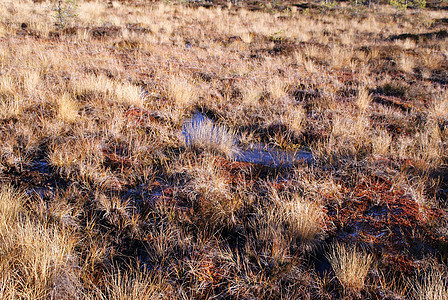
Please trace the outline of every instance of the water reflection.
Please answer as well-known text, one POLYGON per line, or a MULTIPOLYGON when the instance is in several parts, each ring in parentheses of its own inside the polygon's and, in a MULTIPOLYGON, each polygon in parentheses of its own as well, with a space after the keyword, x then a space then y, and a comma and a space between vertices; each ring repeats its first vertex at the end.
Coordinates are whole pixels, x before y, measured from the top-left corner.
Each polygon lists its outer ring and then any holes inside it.
POLYGON ((313 160, 312 153, 305 151, 286 151, 279 149, 266 145, 261 144, 257 144, 247 149, 241 149, 239 153, 235 158, 237 161, 253 163, 271 167, 291 167, 296 164, 301 163, 311 163, 313 160))
MULTIPOLYGON (((246 148, 237 148, 233 157, 236 161, 253 163, 275 168, 278 167, 291 167, 296 164, 303 163, 311 163, 313 159, 311 152, 301 150, 299 151, 289 151, 278 149, 268 145, 258 143, 260 144, 253 144, 246 148)), ((198 129, 203 127, 198 125, 199 124, 206 123, 207 121, 212 122, 202 113, 197 112, 193 114, 192 118, 186 121, 182 132, 185 138, 186 145, 190 144, 195 134, 191 132, 192 128, 198 129), (188 131, 187 128, 189 124, 189 129, 188 131)), ((209 138, 220 137, 225 136, 221 134, 217 134, 220 128, 220 127, 212 125, 212 129, 209 138)))

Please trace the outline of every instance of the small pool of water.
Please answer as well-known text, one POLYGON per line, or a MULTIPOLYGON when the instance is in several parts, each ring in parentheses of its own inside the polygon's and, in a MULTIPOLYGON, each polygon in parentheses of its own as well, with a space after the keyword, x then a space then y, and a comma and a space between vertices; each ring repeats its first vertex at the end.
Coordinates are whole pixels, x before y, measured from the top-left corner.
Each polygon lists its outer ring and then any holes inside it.
POLYGON ((41 160, 37 161, 35 161, 31 163, 31 170, 37 171, 44 174, 51 174, 51 170, 50 165, 47 161, 41 160))
MULTIPOLYGON (((233 157, 236 161, 253 163, 275 168, 280 167, 291 167, 297 164, 304 163, 311 163, 313 160, 312 153, 307 151, 299 150, 301 151, 287 151, 275 148, 265 144, 254 144, 244 148, 238 147, 236 153, 233 157)), ((186 120, 185 124, 193 124, 193 127, 201 127, 197 125, 209 119, 203 114, 199 112, 195 112, 190 120, 186 120)), ((191 144, 192 134, 190 131, 186 130, 184 124, 184 129, 182 133, 185 138, 186 145, 191 144)), ((219 127, 213 126, 213 130, 217 132, 219 131, 219 127)))
POLYGON ((279 149, 266 145, 261 144, 252 145, 249 149, 240 149, 240 153, 235 156, 235 160, 242 162, 248 162, 252 163, 259 164, 270 167, 291 167, 294 165, 301 163, 311 163, 313 160, 312 154, 310 152, 301 150, 299 151, 286 151, 279 149))

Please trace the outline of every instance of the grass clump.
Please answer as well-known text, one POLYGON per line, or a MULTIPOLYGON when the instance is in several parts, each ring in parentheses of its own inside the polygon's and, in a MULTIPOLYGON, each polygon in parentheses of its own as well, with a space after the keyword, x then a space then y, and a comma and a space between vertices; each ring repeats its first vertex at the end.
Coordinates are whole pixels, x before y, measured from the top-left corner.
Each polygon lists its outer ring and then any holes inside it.
POLYGON ((2 214, 0 228, 0 278, 2 285, 0 293, 2 299, 18 299, 72 298, 76 300, 81 294, 81 286, 78 275, 76 256, 74 252, 75 240, 70 233, 50 224, 37 220, 26 211, 23 204, 28 200, 24 194, 8 185, 2 185, 0 192, 0 209, 2 214))
POLYGON ((373 256, 357 250, 353 248, 349 248, 347 245, 336 243, 331 249, 327 256, 336 277, 343 287, 346 294, 358 294, 364 288, 365 280, 373 262, 373 256))
POLYGON ((70 95, 66 94, 63 94, 61 98, 58 101, 58 117, 62 120, 68 122, 73 122, 79 117, 77 103, 72 100, 70 95))
POLYGON ((448 299, 448 284, 446 280, 446 273, 442 272, 439 270, 433 268, 422 274, 420 280, 416 280, 414 288, 414 293, 415 299, 422 300, 444 300, 448 299))
MULTIPOLYGON (((325 223, 325 213, 322 205, 309 199, 307 199, 297 193, 290 196, 280 194, 273 190, 271 197, 273 204, 269 210, 272 214, 272 219, 266 221, 269 223, 277 223, 284 226, 283 235, 285 236, 285 240, 289 240, 292 245, 296 245, 301 249, 305 251, 309 251, 315 248, 325 235, 326 224, 325 223)), ((274 224, 269 224, 269 226, 278 226, 274 224)))
POLYGON ((321 206, 314 202, 296 197, 293 201, 285 204, 285 210, 288 227, 293 237, 306 245, 312 245, 316 240, 320 238, 324 232, 325 227, 324 218, 324 212, 321 206))
POLYGON ((238 151, 236 145, 236 136, 234 132, 226 127, 214 124, 214 122, 205 116, 197 116, 195 115, 192 120, 183 125, 183 133, 185 137, 185 143, 188 148, 205 150, 217 153, 222 154, 229 158, 233 157, 238 151))
POLYGON ((174 77, 169 80, 168 87, 168 93, 171 98, 175 101, 176 105, 182 108, 187 109, 193 104, 196 99, 197 95, 197 90, 195 86, 192 81, 185 77, 174 77))

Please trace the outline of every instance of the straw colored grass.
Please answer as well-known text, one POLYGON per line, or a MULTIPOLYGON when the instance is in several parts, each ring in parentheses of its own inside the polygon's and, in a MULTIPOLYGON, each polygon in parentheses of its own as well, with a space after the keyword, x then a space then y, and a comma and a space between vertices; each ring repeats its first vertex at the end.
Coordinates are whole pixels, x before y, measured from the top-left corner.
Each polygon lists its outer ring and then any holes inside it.
POLYGON ((74 102, 69 94, 63 94, 61 98, 57 100, 58 104, 58 117, 62 120, 70 123, 76 121, 79 116, 78 113, 78 108, 76 102, 74 102))
POLYGON ((373 1, 369 7, 340 2, 331 10, 316 2, 299 4, 288 1, 234 1, 224 6, 212 1, 77 1, 77 14, 63 31, 54 24, 54 1, 4 0, 0 2, 0 299, 243 299, 376 298, 403 298, 414 291, 399 282, 406 273, 415 273, 426 261, 438 260, 437 270, 419 274, 413 297, 440 298, 446 291, 446 235, 442 227, 447 218, 448 108, 446 81, 448 42, 443 38, 447 18, 440 1, 420 10, 397 11, 386 3, 373 1), (349 240, 355 245, 369 245, 382 256, 374 270, 372 255, 340 243, 349 240), (328 268, 324 259, 314 257, 330 247, 328 257, 334 271, 323 274, 315 271, 328 268), (291 164, 266 163, 269 154, 294 160, 291 164), (300 162, 291 156, 303 154, 311 158, 300 162), (398 279, 392 284, 385 284, 390 276, 398 279))
POLYGON ((77 270, 76 254, 74 252, 75 241, 69 232, 60 230, 56 227, 33 220, 23 207, 26 197, 19 191, 7 185, 2 185, 0 192, 0 207, 2 215, 0 227, 0 250, 2 254, 0 260, 0 277, 2 284, 1 292, 2 299, 25 299, 70 298, 75 299, 82 295, 77 270))
POLYGON ((414 295, 415 299, 422 300, 444 300, 448 299, 448 284, 446 280, 446 273, 435 268, 432 268, 427 271, 420 274, 422 278, 415 280, 414 291, 414 295))
POLYGON ((335 243, 327 255, 327 257, 336 276, 336 277, 343 287, 346 294, 354 293, 357 294, 364 288, 365 280, 373 262, 373 258, 370 254, 366 254, 365 252, 356 250, 355 248, 347 245, 335 243))

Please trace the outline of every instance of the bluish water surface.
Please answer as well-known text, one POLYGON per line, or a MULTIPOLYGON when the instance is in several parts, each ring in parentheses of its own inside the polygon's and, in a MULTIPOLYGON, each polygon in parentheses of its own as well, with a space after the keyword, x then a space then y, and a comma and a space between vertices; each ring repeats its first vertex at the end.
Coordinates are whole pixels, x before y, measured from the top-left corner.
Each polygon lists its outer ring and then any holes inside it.
MULTIPOLYGON (((280 149, 264 144, 252 144, 245 148, 239 148, 234 158, 236 161, 253 163, 275 168, 278 167, 291 167, 294 165, 302 163, 310 163, 314 160, 311 152, 301 150, 297 151, 288 151, 280 149)), ((203 122, 208 119, 203 113, 195 112, 190 120, 187 120, 185 124, 196 124, 203 122)), ((184 127, 183 133, 187 146, 191 141, 191 134, 184 127)))
POLYGON ((313 160, 312 154, 310 152, 301 150, 299 151, 287 151, 279 149, 266 145, 260 144, 251 146, 249 149, 241 149, 239 154, 235 156, 236 161, 247 162, 258 164, 271 167, 291 167, 296 164, 303 163, 311 163, 313 160))

